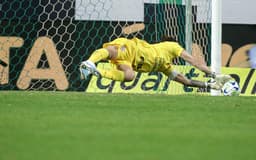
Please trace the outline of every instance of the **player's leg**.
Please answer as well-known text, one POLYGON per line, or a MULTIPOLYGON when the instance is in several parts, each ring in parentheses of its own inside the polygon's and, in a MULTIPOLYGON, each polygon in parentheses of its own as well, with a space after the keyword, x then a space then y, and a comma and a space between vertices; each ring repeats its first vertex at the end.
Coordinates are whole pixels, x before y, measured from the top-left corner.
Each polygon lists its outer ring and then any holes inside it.
POLYGON ((85 75, 81 78, 86 78, 91 74, 93 74, 97 76, 97 73, 103 77, 115 80, 122 81, 129 81, 133 80, 135 74, 131 66, 131 65, 133 58, 133 52, 128 52, 128 50, 125 46, 131 45, 135 45, 132 43, 130 44, 126 38, 119 38, 111 42, 107 43, 104 44, 102 49, 96 50, 87 61, 83 62, 82 63, 80 68, 84 68, 83 67, 87 70, 89 74, 82 74, 85 75), (117 69, 106 70, 100 69, 96 69, 95 63, 105 59, 110 60, 115 64, 119 64, 117 65, 117 69), (123 62, 125 63, 119 63, 119 61, 123 62))
POLYGON ((101 77, 113 80, 120 81, 124 81, 125 77, 124 79, 125 75, 124 77, 124 72, 116 69, 107 69, 109 70, 103 69, 98 69, 100 73, 101 77))
POLYGON ((118 66, 118 70, 123 71, 124 75, 124 80, 122 81, 130 81, 134 80, 135 76, 135 72, 131 66, 132 65, 124 64, 119 64, 118 66))
POLYGON ((116 46, 107 46, 106 48, 102 48, 95 51, 94 51, 88 60, 94 63, 96 63, 102 60, 113 59, 115 59, 117 57, 118 53, 118 47, 116 46))
POLYGON ((100 69, 99 67, 98 71, 99 71, 101 76, 108 79, 119 81, 132 81, 135 77, 135 73, 132 68, 128 65, 124 64, 119 64, 118 66, 117 64, 117 69, 114 68, 110 69, 100 69))
MULTIPOLYGON (((99 49, 93 52, 89 59, 85 61, 82 62, 80 66, 81 79, 88 79, 88 77, 92 74, 98 77, 99 77, 101 73, 100 72, 96 67, 95 64, 96 63, 102 60, 113 59, 115 59, 117 57, 118 53, 118 48, 115 46, 107 46, 109 47, 99 49)), ((115 72, 111 72, 108 74, 107 75, 111 74, 115 74, 115 72)))
POLYGON ((100 73, 102 77, 107 78, 112 80, 121 81, 132 81, 135 77, 135 73, 131 67, 127 65, 123 64, 122 65, 118 65, 117 69, 113 69, 109 70, 99 69, 100 73))
POLYGON ((130 62, 121 61, 120 60, 118 65, 117 63, 117 69, 115 68, 107 69, 95 68, 97 67, 93 63, 89 61, 85 61, 81 66, 82 66, 81 73, 82 77, 80 78, 85 79, 87 79, 91 73, 92 74, 95 75, 99 77, 100 76, 109 79, 119 81, 132 81, 135 77, 135 72, 129 63, 130 62), (88 72, 90 73, 87 73, 88 72))
POLYGON ((79 68, 80 72, 80 78, 83 79, 87 80, 91 74, 92 74, 98 77, 100 76, 100 73, 97 69, 94 63, 90 61, 87 60, 87 61, 82 62, 79 68))

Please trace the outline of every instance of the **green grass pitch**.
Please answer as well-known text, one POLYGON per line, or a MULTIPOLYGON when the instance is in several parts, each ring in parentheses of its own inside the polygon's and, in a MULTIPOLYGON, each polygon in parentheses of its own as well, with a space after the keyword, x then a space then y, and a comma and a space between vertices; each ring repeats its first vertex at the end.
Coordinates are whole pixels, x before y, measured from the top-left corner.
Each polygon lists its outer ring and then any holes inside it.
POLYGON ((73 92, 45 92, 1 91, 0 96, 0 160, 168 160, 256 160, 256 97, 221 97, 199 96, 187 95, 189 96, 174 96, 158 94, 154 95, 130 94, 93 94, 73 92))

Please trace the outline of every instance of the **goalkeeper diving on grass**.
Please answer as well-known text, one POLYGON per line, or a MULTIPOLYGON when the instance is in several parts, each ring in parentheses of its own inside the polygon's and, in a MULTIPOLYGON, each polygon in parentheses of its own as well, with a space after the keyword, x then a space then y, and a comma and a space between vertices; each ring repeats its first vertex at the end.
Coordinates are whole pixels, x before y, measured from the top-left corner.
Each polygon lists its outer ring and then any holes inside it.
POLYGON ((222 90, 221 89, 224 83, 231 79, 231 76, 227 75, 216 75, 210 70, 206 64, 201 62, 194 56, 190 55, 173 37, 164 36, 161 41, 162 42, 151 44, 143 40, 136 38, 129 39, 125 38, 118 38, 110 42, 103 44, 103 48, 94 51, 91 55, 88 60, 81 62, 80 67, 81 79, 88 79, 92 75, 118 81, 130 81, 134 80, 136 76, 136 72, 161 72, 166 75, 169 79, 190 87, 207 88, 218 90, 222 90), (190 64, 208 75, 213 79, 213 81, 207 82, 189 79, 185 76, 179 72, 173 69, 173 60, 178 57, 183 59, 190 64), (97 68, 95 64, 103 60, 107 60, 116 66, 116 68, 108 69, 97 68))

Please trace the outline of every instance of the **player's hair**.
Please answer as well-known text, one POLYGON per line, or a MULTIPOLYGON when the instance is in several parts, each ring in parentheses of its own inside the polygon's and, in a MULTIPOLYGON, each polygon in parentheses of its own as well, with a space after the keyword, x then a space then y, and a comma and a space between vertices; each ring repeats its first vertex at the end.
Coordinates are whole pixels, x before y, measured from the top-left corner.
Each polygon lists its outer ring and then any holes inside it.
POLYGON ((162 35, 161 42, 168 41, 177 42, 177 39, 176 38, 172 36, 164 35, 163 37, 162 35))

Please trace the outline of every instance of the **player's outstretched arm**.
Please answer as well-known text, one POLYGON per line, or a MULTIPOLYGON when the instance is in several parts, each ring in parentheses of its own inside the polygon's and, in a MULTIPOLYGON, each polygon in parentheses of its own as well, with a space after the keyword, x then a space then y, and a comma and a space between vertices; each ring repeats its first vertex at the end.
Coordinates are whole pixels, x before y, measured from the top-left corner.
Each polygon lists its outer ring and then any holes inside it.
POLYGON ((205 73, 211 77, 220 84, 223 85, 228 81, 232 79, 233 78, 229 75, 225 75, 219 74, 221 75, 215 75, 215 73, 211 72, 210 68, 207 66, 204 60, 201 60, 196 58, 192 55, 191 55, 184 50, 181 54, 181 58, 182 58, 186 61, 192 65, 205 73))
POLYGON ((206 63, 199 60, 193 56, 189 54, 186 50, 183 50, 180 57, 182 58, 189 63, 195 67, 202 71, 208 75, 209 75, 213 77, 215 76, 214 73, 212 73, 210 69, 206 64, 206 63))

